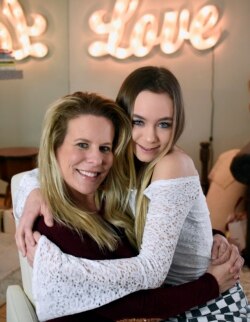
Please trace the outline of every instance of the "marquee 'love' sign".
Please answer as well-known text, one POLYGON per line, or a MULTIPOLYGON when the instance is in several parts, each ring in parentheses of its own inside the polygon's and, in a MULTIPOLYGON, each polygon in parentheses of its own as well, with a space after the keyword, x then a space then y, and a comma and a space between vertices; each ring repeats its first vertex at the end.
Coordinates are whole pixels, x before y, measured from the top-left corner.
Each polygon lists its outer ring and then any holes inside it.
MULTIPOLYGON (((128 38, 124 39, 129 22, 137 12, 138 6, 140 0, 116 0, 109 21, 107 21, 108 11, 103 9, 95 12, 90 16, 89 21, 90 28, 98 35, 105 36, 106 41, 98 40, 91 43, 88 49, 91 56, 98 57, 106 55, 110 55, 119 59, 124 59, 133 55, 137 57, 144 57, 150 53, 154 46, 159 46, 162 52, 166 54, 170 54, 179 50, 185 41, 189 41, 192 46, 199 50, 204 50, 215 46, 221 37, 221 31, 218 27, 219 17, 218 9, 213 5, 207 5, 201 8, 192 18, 189 10, 183 8, 180 12, 176 11, 165 11, 163 18, 163 23, 159 27, 159 22, 155 16, 150 13, 142 15, 135 23, 128 38), (123 43, 127 43, 126 47, 123 43)), ((4 24, 0 22, 0 48, 11 50, 16 60, 21 60, 29 56, 40 58, 45 56, 48 52, 48 47, 42 42, 32 42, 32 38, 39 36, 46 30, 47 25, 46 20, 42 15, 33 13, 31 14, 32 24, 28 25, 25 15, 21 6, 17 0, 2 0, 2 12, 14 30, 16 42, 15 50, 10 32, 4 24)))
POLYGON ((180 48, 187 39, 193 47, 199 50, 205 50, 216 45, 221 36, 221 31, 218 27, 219 17, 218 9, 213 5, 207 5, 203 7, 196 13, 192 19, 190 12, 186 9, 182 9, 180 12, 176 11, 168 11, 164 13, 163 22, 161 28, 159 28, 159 23, 154 15, 149 13, 142 16, 136 21, 134 25, 126 46, 121 46, 124 42, 124 37, 126 26, 131 18, 135 15, 140 0, 116 0, 109 22, 106 18, 108 14, 106 10, 100 10, 95 12, 90 16, 89 23, 90 28, 98 35, 107 37, 106 41, 100 40, 92 42, 88 49, 90 55, 94 57, 100 57, 106 55, 110 55, 119 59, 124 59, 133 55, 137 57, 143 57, 149 54, 155 45, 159 45, 162 52, 166 54, 171 54, 179 50, 180 48))

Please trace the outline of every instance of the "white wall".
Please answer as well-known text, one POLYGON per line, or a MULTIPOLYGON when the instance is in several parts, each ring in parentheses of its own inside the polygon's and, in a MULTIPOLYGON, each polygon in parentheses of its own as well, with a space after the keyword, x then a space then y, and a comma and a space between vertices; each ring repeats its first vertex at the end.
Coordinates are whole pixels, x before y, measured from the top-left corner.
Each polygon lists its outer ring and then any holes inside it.
MULTIPOLYGON (((112 11, 115 0, 28 0, 20 2, 27 12, 36 11, 46 16, 48 21, 48 30, 41 38, 49 45, 50 55, 41 61, 36 59, 27 59, 18 65, 24 72, 24 80, 0 81, 0 146, 21 145, 38 145, 41 127, 41 122, 46 108, 55 98, 76 90, 82 90, 95 91, 110 97, 114 98, 122 81, 130 71, 138 67, 149 64, 162 65, 170 68, 176 75, 182 85, 186 107, 187 121, 186 128, 180 143, 194 159, 199 169, 199 142, 208 140, 210 135, 212 56, 212 51, 199 52, 186 43, 178 53, 171 55, 164 55, 156 46, 149 56, 142 59, 132 57, 123 61, 108 56, 97 59, 91 57, 87 52, 87 48, 91 41, 98 38, 90 29, 88 25, 88 18, 93 11, 100 9, 112 11)), ((214 89, 215 108, 214 131, 214 158, 227 149, 241 147, 250 140, 250 122, 248 82, 250 78, 250 63, 249 59, 250 45, 250 0, 219 0, 215 1, 191 0, 141 0, 141 4, 136 18, 130 21, 131 25, 143 14, 147 12, 153 13, 162 18, 163 12, 170 9, 180 10, 187 7, 192 14, 206 4, 215 4, 220 8, 221 16, 221 25, 224 32, 223 39, 214 51, 214 89)))
MULTIPOLYGON (((39 37, 38 40, 47 44, 50 49, 49 55, 43 59, 31 58, 27 58, 17 63, 17 69, 23 69, 23 80, 0 80, 0 146, 38 146, 41 130, 41 125, 45 111, 50 103, 59 97, 68 93, 69 86, 68 73, 68 3, 66 0, 54 1, 49 0, 35 1, 24 0, 19 2, 22 6, 26 14, 26 18, 29 19, 32 12, 39 13, 46 17, 48 21, 48 28, 45 34, 39 37)), ((9 26, 8 30, 12 33, 14 40, 15 35, 13 26, 9 26)), ((2 15, 0 12, 0 19, 5 23, 2 15)))

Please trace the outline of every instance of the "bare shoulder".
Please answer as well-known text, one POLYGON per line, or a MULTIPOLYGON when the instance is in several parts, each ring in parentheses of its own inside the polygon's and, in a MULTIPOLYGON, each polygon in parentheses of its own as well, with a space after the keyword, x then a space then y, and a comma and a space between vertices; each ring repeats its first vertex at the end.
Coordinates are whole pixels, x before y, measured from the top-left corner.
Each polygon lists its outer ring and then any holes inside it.
POLYGON ((170 179, 189 176, 193 176, 198 174, 193 161, 190 156, 180 149, 179 148, 175 148, 172 152, 169 153, 160 160, 155 166, 153 174, 152 181, 163 179, 170 179))

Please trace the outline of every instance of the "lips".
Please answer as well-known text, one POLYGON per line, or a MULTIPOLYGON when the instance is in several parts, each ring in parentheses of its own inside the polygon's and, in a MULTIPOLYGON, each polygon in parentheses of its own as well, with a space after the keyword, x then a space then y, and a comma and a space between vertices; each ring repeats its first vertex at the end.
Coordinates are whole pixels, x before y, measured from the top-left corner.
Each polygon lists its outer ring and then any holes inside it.
POLYGON ((91 171, 79 170, 80 169, 76 170, 82 175, 90 178, 94 178, 98 176, 99 174, 100 176, 100 172, 95 172, 91 171))
POLYGON ((153 152, 159 148, 158 146, 156 147, 147 148, 142 146, 138 144, 137 144, 140 148, 141 149, 146 152, 153 152))

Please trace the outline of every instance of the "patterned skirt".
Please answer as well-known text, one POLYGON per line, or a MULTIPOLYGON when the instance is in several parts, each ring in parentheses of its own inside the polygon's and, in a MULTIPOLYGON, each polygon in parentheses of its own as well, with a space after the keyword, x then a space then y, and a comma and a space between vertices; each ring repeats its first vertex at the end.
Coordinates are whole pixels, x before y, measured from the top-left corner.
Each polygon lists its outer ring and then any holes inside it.
POLYGON ((242 288, 240 284, 236 284, 236 286, 230 289, 222 294, 217 298, 208 302, 204 305, 196 307, 182 314, 164 321, 167 322, 212 322, 219 321, 242 322, 250 322, 250 306, 242 288))

